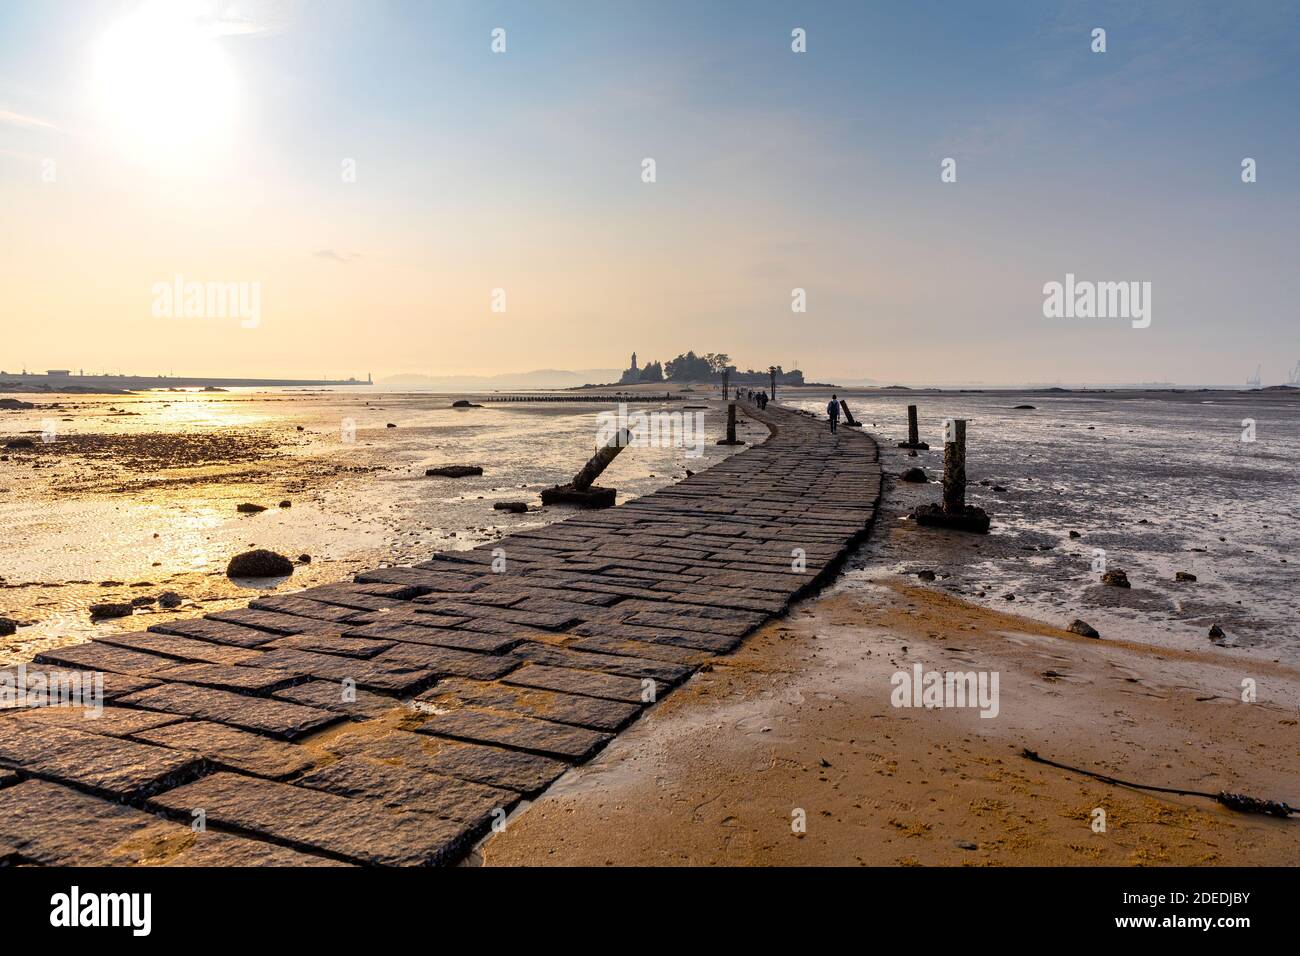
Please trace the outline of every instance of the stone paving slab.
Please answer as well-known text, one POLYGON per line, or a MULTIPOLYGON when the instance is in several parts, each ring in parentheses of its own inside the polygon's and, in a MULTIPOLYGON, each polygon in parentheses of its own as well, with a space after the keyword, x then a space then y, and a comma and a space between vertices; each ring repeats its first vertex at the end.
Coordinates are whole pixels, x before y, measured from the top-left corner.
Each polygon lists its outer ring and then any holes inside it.
POLYGON ((641 703, 648 687, 656 696, 663 696, 658 684, 650 679, 639 679, 591 671, 549 666, 529 663, 511 672, 503 678, 506 683, 630 703, 641 703), (648 686, 643 680, 649 680, 648 686))
POLYGON ((344 758, 308 774, 296 781, 301 786, 328 791, 340 796, 368 798, 394 808, 413 809, 469 824, 476 830, 491 822, 494 812, 508 813, 522 798, 519 793, 461 779, 352 756, 344 758))
POLYGON ((74 786, 103 796, 123 801, 137 801, 197 776, 203 769, 202 761, 197 757, 127 740, 50 725, 36 725, 9 717, 0 721, 0 764, 34 777, 74 786))
POLYGON ((395 641, 375 640, 365 638, 312 634, 281 636, 262 646, 268 650, 288 649, 367 659, 394 646, 395 641))
POLYGON ((249 608, 263 610, 331 623, 342 624, 349 622, 364 611, 341 607, 304 598, 298 595, 274 595, 255 599, 250 603, 249 608))
POLYGON ((306 617, 249 607, 218 612, 208 615, 210 619, 281 635, 315 632, 338 632, 339 625, 306 617))
POLYGON ((495 654, 509 649, 518 639, 509 636, 458 629, 455 625, 466 622, 464 618, 445 619, 415 613, 408 615, 385 615, 372 618, 360 625, 352 625, 343 632, 345 636, 404 643, 410 643, 495 654))
MULTIPOLYGON (((158 681, 131 675, 100 672, 89 670, 70 670, 59 667, 47 667, 34 664, 23 666, 21 683, 25 693, 32 696, 38 705, 51 703, 50 688, 55 685, 65 688, 81 686, 87 695, 94 693, 96 678, 101 679, 103 700, 107 702, 138 691, 157 685, 158 681)), ((0 679, 8 689, 19 690, 19 665, 0 670, 0 679)), ((7 706, 8 702, 0 702, 0 710, 7 706)))
POLYGON ((239 666, 198 663, 181 663, 158 670, 155 674, 160 680, 193 684, 245 693, 265 694, 307 680, 306 675, 287 669, 279 669, 268 666, 239 666))
POLYGON ((460 676, 486 680, 499 678, 519 665, 518 658, 481 654, 434 646, 425 646, 402 643, 381 653, 375 661, 421 668, 437 676, 460 676))
POLYGON ((199 720, 191 720, 138 731, 132 736, 141 742, 200 755, 213 767, 276 780, 287 779, 314 766, 318 761, 310 750, 217 723, 199 720))
POLYGON ((511 714, 464 707, 431 716, 417 731, 466 741, 500 746, 578 762, 586 760, 611 739, 611 735, 573 726, 511 714))
POLYGON ((180 661, 230 665, 243 663, 256 657, 257 651, 182 637, 145 631, 122 633, 112 633, 95 636, 97 642, 176 659, 180 661))
POLYGON ((551 758, 490 746, 459 742, 424 734, 394 730, 380 735, 358 731, 338 736, 329 742, 328 750, 340 754, 354 754, 386 763, 459 778, 513 791, 529 796, 540 792, 569 768, 567 764, 551 758))
POLYGON ((398 866, 435 865, 450 862, 464 850, 470 838, 468 825, 419 812, 393 812, 377 801, 345 798, 318 790, 226 773, 216 773, 153 798, 152 805, 188 819, 194 809, 203 809, 208 822, 299 850, 316 851, 357 864, 398 866))
POLYGON ((607 732, 616 732, 638 715, 641 709, 639 705, 583 696, 559 693, 534 688, 448 677, 415 698, 442 708, 469 706, 516 713, 524 716, 580 726, 607 732))
POLYGON ((181 716, 110 706, 97 708, 80 706, 45 706, 24 709, 10 714, 11 718, 32 726, 51 726, 117 737, 124 737, 184 720, 181 716))
POLYGON ((178 683, 169 683, 127 696, 121 700, 122 705, 183 715, 198 719, 207 720, 284 739, 293 739, 341 719, 341 714, 277 700, 254 697, 217 689, 178 683))
POLYGON ((430 684, 434 675, 415 664, 381 659, 383 655, 367 660, 288 649, 268 651, 253 666, 288 670, 316 678, 342 682, 350 679, 358 688, 400 695, 411 694, 430 684))
POLYGON ((191 619, 181 619, 149 626, 148 631, 175 635, 246 648, 255 648, 275 639, 276 635, 269 632, 240 626, 223 621, 206 618, 195 618, 191 619))
POLYGON ((146 677, 152 677, 158 669, 177 663, 173 659, 97 642, 93 642, 40 652, 35 659, 40 664, 52 664, 87 671, 107 671, 146 677))
POLYGON ((356 719, 376 717, 389 712, 401 705, 398 698, 361 689, 348 687, 341 682, 325 680, 314 680, 307 683, 298 685, 275 692, 272 696, 277 699, 334 712, 356 719))

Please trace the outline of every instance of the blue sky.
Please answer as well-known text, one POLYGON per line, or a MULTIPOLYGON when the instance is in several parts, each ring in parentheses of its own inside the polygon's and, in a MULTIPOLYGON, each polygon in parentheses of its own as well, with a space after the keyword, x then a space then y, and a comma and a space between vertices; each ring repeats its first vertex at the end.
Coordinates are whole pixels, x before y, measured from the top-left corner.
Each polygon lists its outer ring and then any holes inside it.
MULTIPOLYGON (((188 152, 123 143, 104 112, 102 75, 92 68, 104 34, 142 5, 114 0, 10 0, 0 7, 0 197, 7 214, 0 250, 1 367, 88 365, 147 371, 307 373, 470 372, 621 365, 630 351, 662 359, 687 349, 728 352, 743 367, 798 362, 816 378, 913 382, 1144 381, 1239 384, 1258 362, 1274 382, 1300 358, 1298 307, 1300 3, 1120 3, 476 3, 235 0, 192 4, 234 82, 229 130, 188 152), (178 272, 196 280, 261 282, 266 314, 255 330, 216 320, 179 322, 150 316, 148 288, 178 272), (1041 287, 1069 273, 1091 280, 1152 282, 1152 326, 1141 330, 1120 319, 1046 320, 1041 287), (1258 183, 1240 182, 1242 157, 1258 161, 1258 183), (957 182, 939 182, 942 158, 957 159, 957 182), (790 52, 792 28, 807 30, 807 54, 790 52), (790 312, 794 287, 807 289, 808 312, 790 312), (488 310, 492 289, 508 291, 505 314, 488 310), (1107 52, 1090 51, 1092 28, 1107 29, 1107 52), (506 53, 490 52, 492 28, 506 28, 506 53), (354 158, 358 181, 340 183, 339 163, 354 158), (642 158, 656 160, 657 182, 640 181, 642 158), (39 177, 47 159, 58 162, 56 182, 39 177)), ((164 140, 176 119, 143 111, 164 140)), ((204 80, 181 68, 174 87, 204 80)))

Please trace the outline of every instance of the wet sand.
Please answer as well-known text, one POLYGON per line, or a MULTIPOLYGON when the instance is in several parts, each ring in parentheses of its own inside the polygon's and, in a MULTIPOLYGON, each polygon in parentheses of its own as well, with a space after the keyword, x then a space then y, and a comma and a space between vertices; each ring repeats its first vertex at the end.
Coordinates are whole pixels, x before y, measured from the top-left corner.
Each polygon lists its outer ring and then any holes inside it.
POLYGON ((480 848, 486 865, 1288 865, 1300 858, 1300 823, 1235 813, 1202 798, 1146 794, 1029 762, 1019 755, 1025 746, 1050 759, 1145 783, 1210 791, 1225 789, 1294 802, 1300 795, 1300 673, 1219 647, 1196 653, 1160 650, 1143 644, 1087 639, 896 579, 873 587, 828 593, 752 635, 739 650, 671 695, 592 762, 571 772, 480 848), (971 709, 904 709, 891 706, 891 675, 919 661, 929 670, 999 670, 1000 712, 990 720, 971 709), (1258 703, 1241 703, 1241 678, 1257 680, 1258 703), (1094 809, 1106 811, 1106 832, 1093 832, 1094 809), (806 833, 793 833, 793 813, 806 815, 806 833))

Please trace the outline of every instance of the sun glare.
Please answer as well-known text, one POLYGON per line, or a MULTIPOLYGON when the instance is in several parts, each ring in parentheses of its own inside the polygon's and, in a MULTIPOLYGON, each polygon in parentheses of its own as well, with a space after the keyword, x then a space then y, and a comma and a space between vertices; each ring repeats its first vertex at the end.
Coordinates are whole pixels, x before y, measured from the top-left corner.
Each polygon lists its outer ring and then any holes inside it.
POLYGON ((99 40, 94 55, 94 90, 100 114, 120 147, 139 160, 165 163, 196 162, 212 156, 227 140, 236 114, 237 84, 231 68, 219 44, 219 35, 197 4, 172 1, 145 3, 134 13, 114 23, 99 40))

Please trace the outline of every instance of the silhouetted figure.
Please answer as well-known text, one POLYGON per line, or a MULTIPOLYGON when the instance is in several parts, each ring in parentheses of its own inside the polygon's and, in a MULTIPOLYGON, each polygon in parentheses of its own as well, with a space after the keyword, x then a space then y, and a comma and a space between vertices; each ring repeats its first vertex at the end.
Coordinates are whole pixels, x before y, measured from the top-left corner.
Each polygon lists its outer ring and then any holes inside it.
POLYGON ((840 414, 840 407, 837 397, 833 394, 827 406, 827 412, 829 417, 830 429, 832 434, 837 433, 837 427, 840 414))

